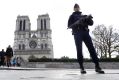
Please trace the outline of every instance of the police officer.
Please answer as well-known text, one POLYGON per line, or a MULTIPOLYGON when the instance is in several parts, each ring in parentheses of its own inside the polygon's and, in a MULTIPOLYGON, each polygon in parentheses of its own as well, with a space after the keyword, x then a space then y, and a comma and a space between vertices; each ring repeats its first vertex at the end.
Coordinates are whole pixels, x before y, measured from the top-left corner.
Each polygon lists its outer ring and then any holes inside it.
POLYGON ((87 16, 89 15, 83 15, 81 11, 80 12, 80 8, 78 4, 75 4, 74 7, 74 11, 70 17, 69 16, 68 24, 68 28, 71 28, 72 29, 72 33, 74 36, 75 43, 77 51, 77 57, 80 67, 82 75, 83 74, 87 73, 86 72, 83 65, 83 61, 82 46, 82 41, 84 41, 84 43, 85 43, 87 47, 89 52, 90 52, 90 55, 92 59, 95 64, 95 71, 99 73, 104 73, 104 70, 103 72, 99 65, 99 60, 96 54, 96 52, 93 45, 91 38, 89 34, 89 31, 88 26, 91 25, 89 26, 93 25, 92 15, 91 17, 91 15, 87 16))

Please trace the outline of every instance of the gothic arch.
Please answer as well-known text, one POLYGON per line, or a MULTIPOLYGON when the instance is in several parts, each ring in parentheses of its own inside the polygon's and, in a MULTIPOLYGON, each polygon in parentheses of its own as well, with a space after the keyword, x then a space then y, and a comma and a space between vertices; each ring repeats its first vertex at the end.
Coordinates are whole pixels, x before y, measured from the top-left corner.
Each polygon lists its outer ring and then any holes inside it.
POLYGON ((22 49, 25 50, 25 44, 22 44, 22 49))
POLYGON ((19 50, 21 50, 21 44, 19 44, 19 50))
POLYGON ((44 19, 44 30, 46 30, 46 19, 44 19))
POLYGON ((20 20, 19 29, 21 32, 22 30, 22 20, 20 20))
POLYGON ((43 20, 41 18, 41 30, 43 30, 43 20))
POLYGON ((25 31, 25 26, 26 28, 25 24, 26 26, 26 20, 24 20, 23 23, 23 31, 25 31))

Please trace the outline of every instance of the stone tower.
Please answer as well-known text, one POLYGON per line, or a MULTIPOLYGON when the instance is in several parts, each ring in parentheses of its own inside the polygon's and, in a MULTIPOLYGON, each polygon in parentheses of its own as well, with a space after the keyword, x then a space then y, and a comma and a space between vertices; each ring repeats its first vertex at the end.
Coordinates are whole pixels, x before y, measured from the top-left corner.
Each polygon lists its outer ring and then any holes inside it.
POLYGON ((53 58, 54 57, 53 52, 52 38, 51 35, 52 32, 50 28, 50 19, 48 14, 43 14, 45 15, 39 15, 37 21, 37 30, 33 31, 31 30, 31 26, 30 26, 31 24, 28 16, 18 16, 16 22, 16 28, 15 32, 14 45, 13 50, 14 48, 14 55, 17 57, 22 57, 23 59, 28 60, 29 57, 31 56, 35 56, 36 58, 40 58, 45 56, 45 57, 49 58, 53 58))

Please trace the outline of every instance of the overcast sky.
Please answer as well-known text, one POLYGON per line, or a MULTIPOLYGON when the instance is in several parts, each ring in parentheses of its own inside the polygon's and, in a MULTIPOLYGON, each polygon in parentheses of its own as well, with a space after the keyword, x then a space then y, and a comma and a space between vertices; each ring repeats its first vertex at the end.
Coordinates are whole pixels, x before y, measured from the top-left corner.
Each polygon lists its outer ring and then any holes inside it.
MULTIPOLYGON (((75 45, 73 37, 71 33, 71 30, 67 30, 67 22, 69 17, 72 13, 74 4, 77 3, 80 5, 81 10, 83 13, 84 14, 92 14, 94 22, 94 25, 89 27, 90 31, 90 35, 91 33, 91 32, 95 27, 95 26, 100 24, 104 24, 107 26, 113 25, 114 28, 119 29, 119 1, 117 0, 1 0, 0 3, 0 51, 3 47, 5 50, 8 45, 12 45, 13 47, 14 39, 14 33, 16 26, 16 19, 18 15, 28 15, 30 19, 31 24, 31 28, 32 30, 36 30, 37 26, 37 19, 38 15, 40 15, 48 13, 50 17, 50 21, 52 32, 52 39, 54 52, 54 56, 55 58, 59 58, 63 56, 68 56, 71 58, 76 58, 76 52, 75 45)), ((88 51, 87 50, 84 45, 83 51, 84 53, 84 57, 89 57, 88 51)))

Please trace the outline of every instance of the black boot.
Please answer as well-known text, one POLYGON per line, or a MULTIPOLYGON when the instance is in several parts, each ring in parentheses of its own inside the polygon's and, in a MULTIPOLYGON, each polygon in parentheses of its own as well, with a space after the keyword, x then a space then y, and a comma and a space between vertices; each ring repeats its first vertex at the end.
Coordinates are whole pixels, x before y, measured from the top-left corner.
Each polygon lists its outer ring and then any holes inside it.
POLYGON ((86 71, 83 69, 81 69, 81 74, 86 74, 86 71))
POLYGON ((104 74, 105 72, 98 66, 99 67, 95 67, 95 70, 97 73, 104 74))
POLYGON ((83 66, 84 65, 80 65, 81 74, 86 74, 86 72, 83 66))

